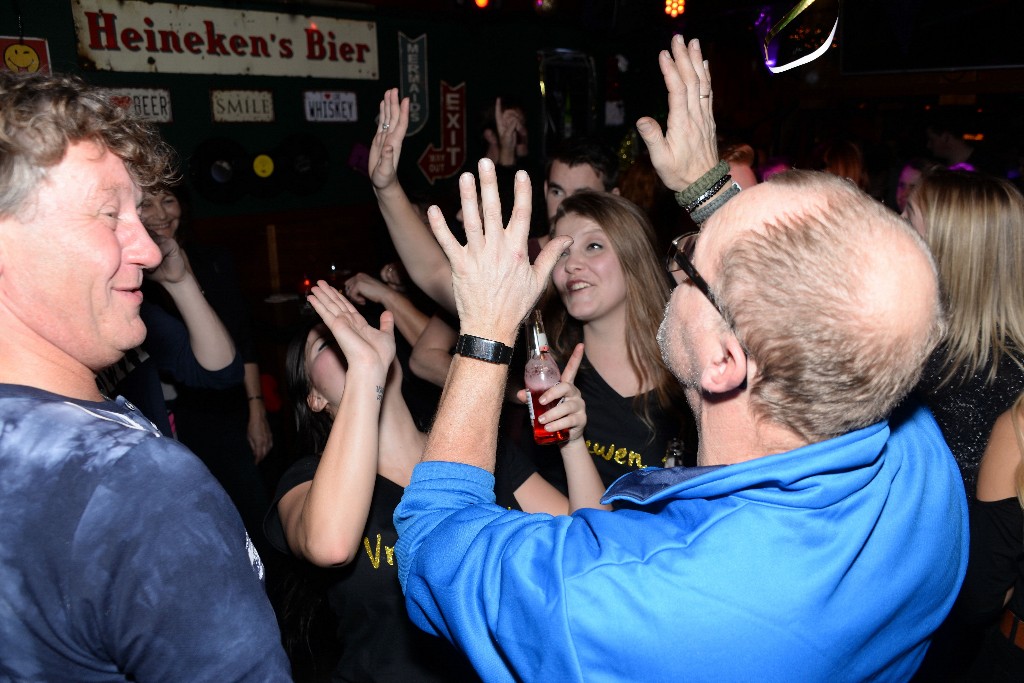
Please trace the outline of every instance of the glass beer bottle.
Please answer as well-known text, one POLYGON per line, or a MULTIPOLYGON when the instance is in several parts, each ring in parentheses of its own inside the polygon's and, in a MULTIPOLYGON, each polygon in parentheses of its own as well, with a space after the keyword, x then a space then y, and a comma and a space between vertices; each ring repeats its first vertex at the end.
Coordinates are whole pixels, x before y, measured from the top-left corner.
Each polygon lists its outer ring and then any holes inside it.
POLYGON ((547 431, 544 425, 539 423, 537 418, 555 404, 541 405, 537 401, 545 391, 560 382, 560 370, 551 355, 540 311, 534 310, 526 332, 528 357, 525 368, 524 379, 527 395, 527 401, 535 442, 540 445, 559 444, 569 440, 569 430, 565 429, 552 432, 547 431))

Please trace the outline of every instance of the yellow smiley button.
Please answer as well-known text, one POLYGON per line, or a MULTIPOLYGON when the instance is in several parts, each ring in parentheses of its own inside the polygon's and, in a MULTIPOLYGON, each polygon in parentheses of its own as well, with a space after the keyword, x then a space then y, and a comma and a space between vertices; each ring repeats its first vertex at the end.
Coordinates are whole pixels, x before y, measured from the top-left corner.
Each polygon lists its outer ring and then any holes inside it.
POLYGON ((259 154, 254 158, 252 163, 253 169, 256 175, 261 178, 267 178, 272 175, 274 168, 274 163, 271 157, 265 154, 259 154))

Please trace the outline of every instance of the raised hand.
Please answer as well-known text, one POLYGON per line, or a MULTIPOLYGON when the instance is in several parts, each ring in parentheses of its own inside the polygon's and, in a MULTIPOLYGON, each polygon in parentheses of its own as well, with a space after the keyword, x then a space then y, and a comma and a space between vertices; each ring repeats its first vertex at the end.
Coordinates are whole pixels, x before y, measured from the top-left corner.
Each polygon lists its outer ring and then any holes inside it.
POLYGON ((523 171, 516 172, 513 210, 507 228, 503 228, 500 202, 494 164, 486 158, 479 161, 481 201, 478 205, 476 183, 472 174, 466 173, 458 179, 467 244, 463 246, 454 238, 438 208, 433 205, 428 212, 431 227, 451 266, 453 290, 462 333, 474 335, 512 345, 521 322, 532 309, 543 290, 558 257, 572 241, 568 236, 552 238, 531 266, 528 258, 527 247, 531 210, 531 190, 529 176, 523 171))
POLYGON ((157 267, 147 273, 147 277, 162 284, 175 284, 183 281, 190 272, 187 257, 174 238, 162 236, 150 232, 150 236, 160 249, 162 256, 162 261, 157 267))
POLYGON ((408 128, 409 114, 409 98, 399 100, 398 89, 394 88, 386 91, 380 106, 377 130, 370 147, 368 169, 375 190, 384 190, 397 183, 397 171, 403 142, 408 128))
POLYGON ((365 305, 367 300, 377 303, 383 303, 384 299, 392 293, 391 288, 383 282, 365 273, 358 273, 345 281, 343 288, 347 298, 359 305, 365 305))
POLYGON ((499 153, 498 163, 505 166, 514 166, 519 150, 519 139, 525 140, 526 131, 525 124, 525 118, 520 110, 512 108, 506 109, 502 108, 501 98, 497 98, 495 104, 495 125, 498 139, 499 153))
POLYGON ((659 56, 659 63, 668 92, 669 111, 666 131, 651 117, 638 119, 637 128, 649 151, 652 163, 661 179, 669 189, 678 191, 687 188, 718 163, 716 128, 712 109, 713 97, 708 62, 703 58, 698 40, 694 39, 687 45, 682 35, 675 35, 671 43, 671 53, 663 50, 659 56))
MULTIPOLYGON (((551 408, 537 418, 550 433, 567 428, 570 433, 568 443, 581 438, 587 421, 586 406, 579 390, 573 383, 582 360, 585 345, 578 343, 561 374, 560 382, 547 390, 540 396, 539 401, 542 405, 552 404, 551 408)), ((526 402, 526 391, 521 389, 519 396, 521 401, 526 402)))
POLYGON ((385 311, 380 317, 380 329, 372 327, 338 291, 323 280, 319 280, 307 298, 309 302, 327 326, 337 341, 351 371, 365 369, 378 372, 380 377, 385 376, 395 355, 394 320, 391 312, 385 311))

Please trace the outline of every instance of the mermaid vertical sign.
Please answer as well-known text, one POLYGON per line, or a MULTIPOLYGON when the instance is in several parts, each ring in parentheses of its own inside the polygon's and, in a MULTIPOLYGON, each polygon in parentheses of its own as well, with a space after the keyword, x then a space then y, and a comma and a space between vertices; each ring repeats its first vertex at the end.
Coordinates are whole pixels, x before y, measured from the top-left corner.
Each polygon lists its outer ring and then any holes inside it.
POLYGON ((400 79, 399 92, 401 97, 408 97, 410 101, 408 136, 415 135, 423 129, 429 117, 428 77, 427 60, 427 34, 412 39, 400 31, 398 35, 399 45, 400 79))

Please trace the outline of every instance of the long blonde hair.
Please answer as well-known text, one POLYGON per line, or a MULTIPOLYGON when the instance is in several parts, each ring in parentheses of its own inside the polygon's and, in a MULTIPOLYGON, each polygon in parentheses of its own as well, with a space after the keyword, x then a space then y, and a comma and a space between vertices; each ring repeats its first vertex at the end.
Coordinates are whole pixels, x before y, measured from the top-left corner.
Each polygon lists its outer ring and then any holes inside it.
POLYGON ((942 169, 925 176, 909 201, 921 215, 927 228, 925 238, 934 255, 949 314, 949 328, 945 343, 945 370, 940 384, 948 384, 959 374, 964 381, 990 364, 987 382, 994 382, 1001 359, 1007 355, 1024 370, 1024 246, 1024 197, 1008 182, 983 174, 942 169))

